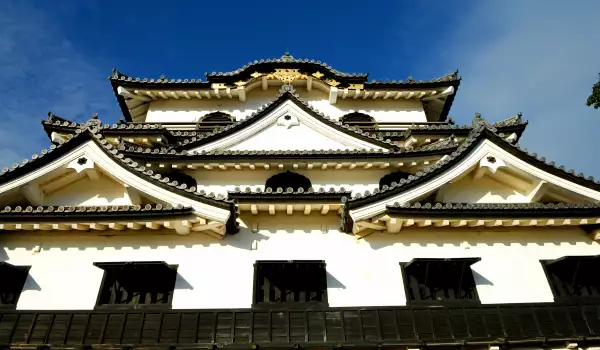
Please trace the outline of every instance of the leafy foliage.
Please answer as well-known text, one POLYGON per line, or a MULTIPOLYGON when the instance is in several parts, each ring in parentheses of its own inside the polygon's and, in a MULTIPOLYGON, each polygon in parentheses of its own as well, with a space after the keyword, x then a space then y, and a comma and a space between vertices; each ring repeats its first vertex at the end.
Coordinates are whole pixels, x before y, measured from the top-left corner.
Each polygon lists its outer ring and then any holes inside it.
POLYGON ((588 106, 592 106, 596 109, 600 108, 600 73, 598 76, 598 82, 595 83, 592 89, 592 93, 591 94, 588 98, 586 104, 588 106))

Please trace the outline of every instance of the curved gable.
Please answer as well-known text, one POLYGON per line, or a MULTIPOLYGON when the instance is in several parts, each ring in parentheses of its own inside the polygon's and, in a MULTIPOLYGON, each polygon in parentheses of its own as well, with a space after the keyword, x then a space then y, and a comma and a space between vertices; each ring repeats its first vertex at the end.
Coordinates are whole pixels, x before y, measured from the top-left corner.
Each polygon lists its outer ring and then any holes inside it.
POLYGON ((445 185, 460 178, 476 167, 490 168, 493 173, 502 164, 508 164, 516 169, 537 179, 537 185, 550 184, 565 191, 581 196, 585 201, 594 202, 600 202, 600 183, 594 182, 592 178, 585 179, 583 174, 576 174, 572 170, 568 172, 562 167, 556 167, 553 162, 546 163, 544 158, 539 159, 533 154, 529 154, 504 140, 502 136, 495 133, 496 129, 487 124, 476 127, 467 140, 452 155, 433 166, 394 184, 390 187, 386 186, 379 192, 346 200, 346 217, 355 220, 363 220, 375 216, 384 212, 387 205, 394 203, 405 203, 413 201, 428 195, 445 185))
POLYGON ((259 111, 244 119, 229 125, 220 130, 186 139, 175 148, 182 150, 207 151, 228 149, 239 143, 255 136, 272 126, 280 126, 284 128, 293 128, 298 125, 308 128, 312 131, 345 147, 353 149, 394 149, 398 148, 390 141, 380 136, 375 136, 359 130, 354 130, 341 122, 329 119, 313 109, 289 91, 285 91, 275 100, 259 109, 259 111), (291 116, 289 121, 285 116, 291 116))
POLYGON ((16 165, 13 169, 5 168, 0 178, 0 194, 14 189, 23 187, 62 167, 69 166, 77 166, 78 160, 85 159, 87 164, 80 164, 82 168, 93 166, 117 181, 133 188, 149 197, 174 205, 182 205, 192 207, 195 212, 211 220, 230 224, 230 229, 235 226, 230 219, 235 221, 233 202, 220 198, 213 198, 195 192, 195 188, 189 188, 185 185, 153 173, 118 152, 112 145, 102 138, 95 127, 84 129, 78 129, 76 135, 69 141, 58 146, 51 146, 51 152, 42 152, 41 156, 34 155, 32 161, 25 161, 20 166, 16 165))

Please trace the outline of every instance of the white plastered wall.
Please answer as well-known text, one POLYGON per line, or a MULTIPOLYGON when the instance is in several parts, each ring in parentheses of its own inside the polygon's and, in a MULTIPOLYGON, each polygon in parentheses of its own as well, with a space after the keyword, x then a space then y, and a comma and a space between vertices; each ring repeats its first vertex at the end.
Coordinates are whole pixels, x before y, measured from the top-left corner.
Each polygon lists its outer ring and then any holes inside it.
POLYGON ((437 229, 405 229, 399 234, 374 234, 362 240, 338 231, 339 219, 336 215, 286 216, 258 216, 243 217, 242 231, 221 241, 199 234, 182 237, 173 234, 142 232, 127 237, 127 231, 112 232, 115 236, 101 236, 65 234, 61 237, 37 236, 32 232, 14 235, 3 235, 0 239, 0 259, 12 264, 32 266, 24 291, 19 300, 18 309, 90 309, 94 307, 101 282, 103 271, 93 266, 94 262, 119 261, 162 261, 179 265, 173 303, 173 309, 250 308, 252 301, 253 265, 256 260, 285 259, 326 260, 329 305, 333 307, 403 305, 406 301, 399 263, 422 257, 481 257, 481 261, 472 266, 480 298, 483 303, 550 302, 554 299, 539 261, 569 255, 600 255, 600 246, 577 228, 515 228, 511 230, 437 229), (258 223, 258 232, 254 233, 246 227, 258 223), (42 247, 39 253, 33 252, 36 246, 42 247))
POLYGON ((531 198, 525 193, 523 193, 486 175, 481 178, 473 181, 471 176, 466 176, 454 183, 447 184, 448 188, 444 192, 443 198, 438 198, 441 202, 452 203, 527 203, 531 202, 531 198))
MULTIPOLYGON (((204 99, 200 100, 196 99, 162 100, 151 101, 146 119, 147 122, 195 122, 201 117, 210 112, 220 111, 235 116, 237 120, 242 120, 254 112, 260 107, 276 99, 279 94, 279 87, 271 87, 267 90, 255 89, 249 92, 247 96, 247 101, 242 102, 237 99, 222 98, 204 99)), ((393 99, 385 100, 377 99, 343 100, 339 97, 334 105, 330 104, 328 94, 318 90, 307 91, 299 86, 296 90, 299 96, 315 109, 322 112, 331 118, 338 119, 349 112, 356 111, 365 113, 382 122, 427 122, 421 101, 415 100, 393 99)))
POLYGON ((326 136, 311 128, 303 124, 298 125, 288 128, 280 125, 274 124, 251 137, 229 148, 229 150, 281 150, 285 151, 310 150, 347 150, 353 148, 326 136))
POLYGON ((114 205, 123 205, 140 204, 138 203, 133 203, 124 186, 110 179, 103 175, 99 175, 98 180, 92 180, 87 177, 83 177, 79 180, 57 191, 45 196, 44 201, 46 205, 76 205, 91 206, 114 205))
MULTIPOLYGON (((185 173, 197 179, 197 186, 198 190, 226 195, 228 191, 232 191, 237 187, 243 190, 247 187, 264 190, 266 181, 270 177, 286 170, 275 169, 263 170, 229 170, 223 171, 215 169, 209 171, 205 170, 191 171, 185 173)), ((351 170, 325 170, 315 169, 311 170, 303 169, 289 170, 305 176, 310 179, 314 189, 317 190, 324 188, 328 189, 332 187, 338 190, 342 188, 353 193, 363 193, 368 190, 371 191, 379 187, 379 179, 393 170, 385 169, 351 170)))

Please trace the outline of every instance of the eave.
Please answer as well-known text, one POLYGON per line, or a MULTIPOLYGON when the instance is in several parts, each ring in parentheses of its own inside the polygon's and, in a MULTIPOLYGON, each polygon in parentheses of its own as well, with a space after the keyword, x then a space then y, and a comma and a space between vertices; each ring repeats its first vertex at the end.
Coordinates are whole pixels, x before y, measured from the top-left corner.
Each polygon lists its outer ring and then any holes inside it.
POLYGON ((589 227, 593 239, 600 239, 600 230, 598 226, 600 222, 600 204, 536 203, 411 203, 401 204, 397 202, 387 206, 384 214, 370 220, 362 220, 354 223, 352 229, 353 234, 359 238, 363 238, 373 233, 380 232, 397 233, 406 228, 415 227, 421 228, 426 227, 439 228, 482 227, 499 228, 532 227, 584 226, 589 227))
MULTIPOLYGON (((334 104, 337 98, 370 99, 400 99, 442 98, 444 103, 441 109, 437 103, 435 108, 427 108, 426 113, 429 120, 445 120, 460 82, 458 71, 439 78, 425 81, 415 80, 410 77, 405 81, 368 81, 368 74, 350 74, 337 71, 318 61, 303 59, 295 59, 287 54, 278 59, 256 61, 232 72, 206 74, 206 82, 199 78, 185 79, 167 79, 163 76, 157 79, 149 78, 134 78, 114 70, 110 79, 113 89, 126 120, 130 122, 146 113, 139 103, 132 107, 126 102, 135 99, 148 102, 160 99, 189 99, 236 98, 243 102, 250 91, 258 87, 265 89, 269 86, 268 80, 277 80, 281 82, 302 81, 308 91, 315 85, 330 95, 330 103, 334 104), (449 93, 444 93, 448 88, 453 90, 449 93), (137 109, 133 116, 132 109, 137 109)), ((429 103, 424 99, 424 104, 429 103)))
POLYGON ((435 147, 407 149, 401 149, 389 152, 381 151, 355 150, 325 150, 271 151, 220 151, 194 152, 177 151, 167 148, 147 148, 139 146, 125 145, 121 142, 119 149, 122 153, 139 160, 153 163, 160 162, 184 164, 211 162, 250 163, 269 160, 273 163, 288 162, 296 160, 301 161, 343 163, 349 161, 360 162, 385 161, 389 162, 406 160, 416 158, 441 156, 451 153, 457 149, 458 145, 452 144, 435 147))
POLYGON ((323 188, 316 191, 311 188, 306 191, 299 189, 295 190, 291 188, 284 189, 280 188, 274 190, 268 187, 266 190, 257 189, 253 191, 248 187, 243 191, 236 187, 236 190, 228 192, 228 197, 237 200, 240 212, 249 212, 253 215, 257 215, 262 212, 269 213, 271 216, 281 212, 291 215, 295 213, 301 213, 308 216, 312 213, 318 213, 323 216, 332 213, 341 212, 341 198, 347 196, 351 193, 343 189, 337 190, 330 188, 328 191, 323 188))
POLYGON ((74 230, 83 231, 101 231, 110 230, 115 231, 148 229, 149 230, 157 230, 162 229, 173 230, 180 235, 186 235, 194 232, 201 231, 219 239, 225 234, 224 225, 214 222, 210 222, 194 214, 193 208, 178 206, 174 207, 170 205, 163 206, 159 204, 154 206, 148 205, 143 206, 137 205, 113 206, 60 206, 54 207, 50 206, 42 207, 5 207, 0 213, 0 230, 13 231, 51 231, 55 230, 64 231, 74 230))

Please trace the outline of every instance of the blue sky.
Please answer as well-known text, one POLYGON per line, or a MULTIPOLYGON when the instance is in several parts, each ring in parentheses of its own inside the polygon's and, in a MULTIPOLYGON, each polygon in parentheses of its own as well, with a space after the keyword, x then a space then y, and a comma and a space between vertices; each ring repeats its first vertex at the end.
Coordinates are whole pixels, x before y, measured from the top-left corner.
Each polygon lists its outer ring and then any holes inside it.
POLYGON ((494 121, 522 112, 530 124, 521 142, 522 146, 579 172, 600 177, 600 162, 596 153, 600 131, 600 111, 585 107, 585 101, 600 70, 600 20, 600 1, 509 0, 381 1, 311 1, 293 2, 271 1, 115 1, 109 0, 51 1, 3 0, 0 16, 0 166, 7 166, 47 147, 49 142, 39 123, 49 110, 66 118, 82 121, 97 111, 104 122, 115 122, 121 115, 107 79, 112 67, 132 76, 183 78, 202 77, 205 72, 233 70, 254 59, 278 57, 288 49, 295 57, 319 59, 342 71, 368 73, 374 79, 429 79, 459 69, 464 78, 450 115, 459 123, 470 123, 475 112, 481 112, 486 119, 494 121))

